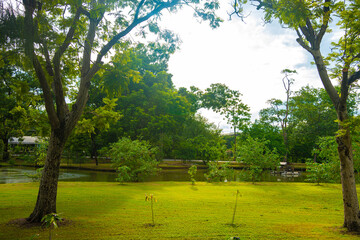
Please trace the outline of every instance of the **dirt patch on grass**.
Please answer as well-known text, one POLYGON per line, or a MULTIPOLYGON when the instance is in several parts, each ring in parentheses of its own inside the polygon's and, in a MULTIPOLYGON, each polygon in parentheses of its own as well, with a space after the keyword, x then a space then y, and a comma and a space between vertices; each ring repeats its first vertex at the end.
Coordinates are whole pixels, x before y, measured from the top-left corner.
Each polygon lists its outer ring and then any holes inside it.
MULTIPOLYGON (((10 225, 17 226, 17 227, 26 229, 27 228, 40 227, 44 227, 43 223, 35 223, 29 222, 24 218, 18 218, 20 219, 15 219, 11 220, 6 224, 10 225)), ((63 226, 72 225, 73 223, 72 221, 65 219, 64 218, 61 222, 57 222, 57 224, 59 227, 63 226)))

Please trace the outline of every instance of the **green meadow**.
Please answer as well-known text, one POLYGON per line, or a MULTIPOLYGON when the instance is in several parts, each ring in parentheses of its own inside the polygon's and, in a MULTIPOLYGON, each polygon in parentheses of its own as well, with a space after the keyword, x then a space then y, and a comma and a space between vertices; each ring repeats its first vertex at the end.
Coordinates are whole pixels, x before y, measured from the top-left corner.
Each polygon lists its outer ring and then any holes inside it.
MULTIPOLYGON (((60 182, 58 191, 57 210, 66 221, 63 225, 53 231, 53 239, 229 239, 234 236, 243 239, 359 239, 359 236, 348 233, 341 227, 343 216, 341 186, 337 184, 324 184, 320 186, 308 183, 210 183, 198 182, 194 187, 190 183, 173 182, 130 183, 126 184, 93 182, 60 182), (152 225, 150 202, 145 202, 145 194, 153 194, 157 200, 154 204, 155 226, 152 225), (234 225, 231 225, 237 189, 240 191, 234 225)), ((21 184, 0 184, 0 239, 48 239, 48 230, 35 226, 30 227, 9 223, 11 220, 27 217, 34 207, 39 183, 25 183, 21 184)))

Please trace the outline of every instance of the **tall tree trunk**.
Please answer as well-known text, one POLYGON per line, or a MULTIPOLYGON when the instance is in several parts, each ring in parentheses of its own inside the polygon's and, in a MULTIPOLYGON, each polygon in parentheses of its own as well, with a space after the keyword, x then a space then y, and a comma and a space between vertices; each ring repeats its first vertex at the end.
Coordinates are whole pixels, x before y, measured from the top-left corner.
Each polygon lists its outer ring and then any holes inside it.
POLYGON ((93 159, 95 160, 96 166, 98 166, 97 148, 96 139, 96 135, 92 133, 91 134, 91 140, 92 144, 91 153, 93 159))
POLYGON ((236 148, 237 142, 236 128, 234 125, 234 157, 233 155, 234 159, 232 160, 236 161, 237 153, 237 146, 236 148))
POLYGON ((8 146, 9 146, 7 134, 4 135, 6 136, 2 139, 3 143, 3 156, 2 161, 7 161, 11 158, 10 157, 8 146))
POLYGON ((285 147, 285 149, 284 162, 286 162, 287 164, 288 160, 288 140, 287 133, 285 128, 283 128, 283 139, 285 147))
MULTIPOLYGON (((345 132, 339 135, 336 139, 338 146, 338 152, 340 160, 341 170, 341 179, 343 199, 344 213, 344 225, 349 231, 353 231, 360 232, 359 204, 358 200, 355 180, 355 176, 353 164, 353 158, 351 138, 349 131, 350 130, 345 128, 339 123, 339 130, 345 130, 345 132)), ((338 111, 338 118, 342 121, 347 120, 347 114, 346 110, 344 111, 338 111)))
POLYGON ((337 112, 337 118, 339 121, 339 127, 340 133, 336 139, 338 147, 338 151, 340 162, 340 168, 344 210, 344 227, 351 231, 360 232, 360 220, 359 205, 355 181, 351 140, 349 129, 342 124, 348 119, 347 102, 349 91, 348 70, 345 66, 342 73, 341 90, 340 95, 333 86, 327 73, 326 67, 319 49, 316 50, 311 52, 314 58, 318 71, 319 75, 326 90, 337 112))
POLYGON ((56 205, 57 191, 59 172, 61 156, 63 151, 66 140, 64 136, 64 131, 61 129, 57 129, 56 131, 52 131, 49 143, 48 149, 47 156, 42 174, 37 200, 34 210, 31 214, 27 219, 27 221, 32 222, 40 222, 43 216, 52 213, 56 213, 56 205))

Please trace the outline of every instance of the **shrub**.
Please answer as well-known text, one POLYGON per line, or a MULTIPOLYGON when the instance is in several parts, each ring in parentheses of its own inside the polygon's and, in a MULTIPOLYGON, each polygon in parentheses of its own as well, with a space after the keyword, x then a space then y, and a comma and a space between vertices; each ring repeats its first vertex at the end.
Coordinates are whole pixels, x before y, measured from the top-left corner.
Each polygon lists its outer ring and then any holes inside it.
POLYGON ((207 163, 208 167, 208 173, 204 175, 208 182, 222 182, 226 180, 232 180, 234 177, 234 171, 233 169, 229 167, 229 162, 228 162, 221 164, 217 163, 219 162, 214 162, 212 161, 207 163))
POLYGON ((307 178, 304 180, 311 182, 318 183, 316 184, 320 185, 320 183, 329 182, 335 182, 334 171, 336 168, 340 168, 338 164, 334 162, 326 163, 318 163, 314 162, 310 159, 306 161, 306 166, 307 178))
POLYGON ((334 137, 328 137, 321 137, 317 142, 318 148, 314 149, 313 152, 317 157, 317 163, 312 160, 307 160, 306 165, 306 172, 308 173, 306 181, 313 182, 319 184, 325 182, 340 182, 340 163, 337 150, 337 145, 334 137))
POLYGON ((192 183, 192 185, 195 185, 196 179, 195 181, 195 176, 197 172, 197 166, 195 165, 193 165, 189 168, 188 173, 190 175, 190 179, 192 183))
POLYGON ((157 166, 156 155, 159 149, 151 147, 149 143, 145 141, 136 140, 134 141, 128 138, 121 138, 118 142, 114 143, 110 146, 109 155, 113 164, 113 166, 118 172, 118 181, 122 182, 127 181, 142 181, 147 176, 156 174, 157 170, 157 166))
POLYGON ((37 168, 35 172, 36 173, 31 174, 27 173, 24 173, 24 175, 32 179, 33 182, 37 182, 40 181, 42 174, 43 167, 41 168, 37 168))
POLYGON ((280 157, 277 153, 275 149, 271 151, 267 146, 269 140, 260 140, 249 137, 241 145, 238 150, 238 156, 237 160, 242 162, 246 164, 247 173, 248 177, 252 182, 259 181, 260 177, 264 170, 269 169, 274 169, 278 166, 280 161, 280 157))

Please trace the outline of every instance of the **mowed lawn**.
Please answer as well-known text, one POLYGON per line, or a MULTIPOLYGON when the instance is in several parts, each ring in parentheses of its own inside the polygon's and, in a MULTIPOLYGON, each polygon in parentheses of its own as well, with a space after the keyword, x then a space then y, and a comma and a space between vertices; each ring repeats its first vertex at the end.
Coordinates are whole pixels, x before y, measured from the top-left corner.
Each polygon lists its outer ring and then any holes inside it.
MULTIPOLYGON (((60 182, 58 192, 58 211, 62 217, 68 219, 67 224, 55 230, 53 239, 229 239, 234 236, 243 239, 360 239, 360 237, 346 232, 341 226, 343 217, 341 186, 337 184, 325 184, 318 186, 308 183, 199 183, 194 186, 186 182, 171 182, 131 183, 122 185, 117 183, 108 183, 60 182), (154 194, 157 200, 154 204, 155 226, 151 226, 151 213, 150 202, 145 202, 145 194, 154 194), (237 189, 240 191, 235 221, 235 226, 230 225, 232 218, 237 189)), ((27 217, 33 209, 37 195, 38 183, 27 183, 23 184, 0 184, 0 239, 48 239, 48 231, 37 227, 26 228, 7 223, 11 220, 27 217)))

